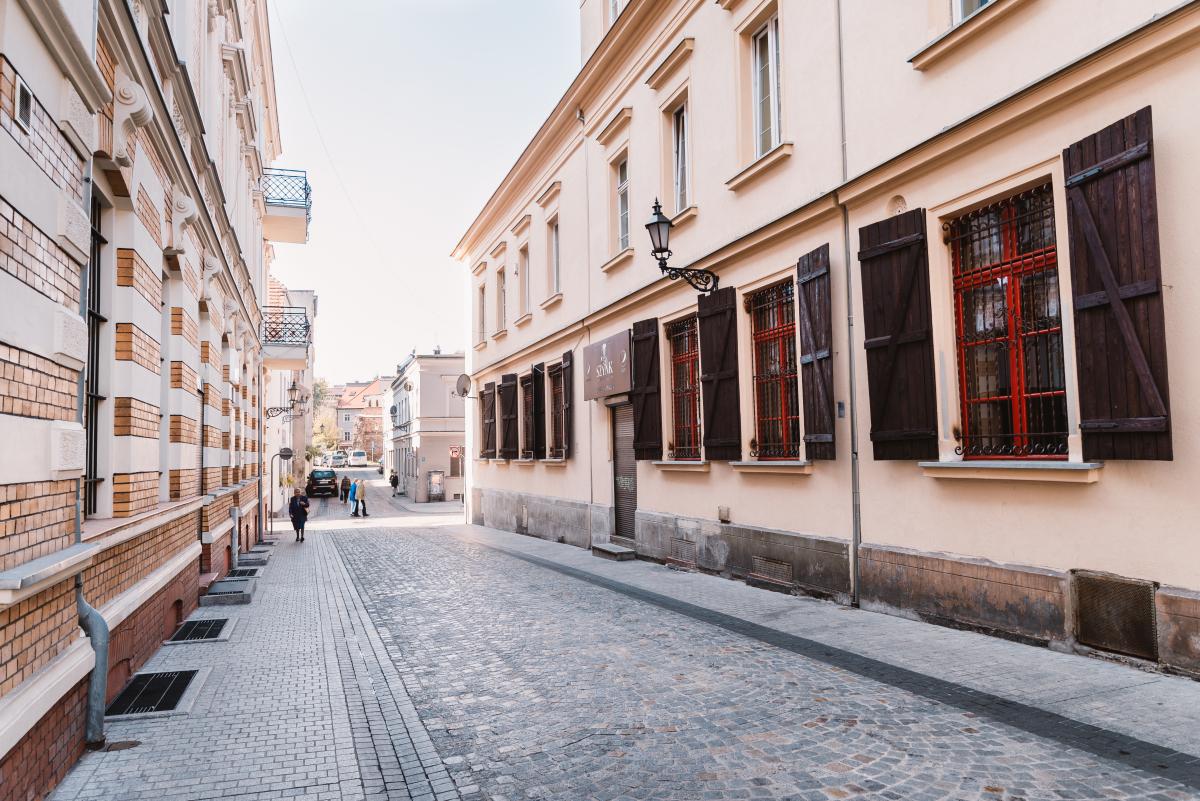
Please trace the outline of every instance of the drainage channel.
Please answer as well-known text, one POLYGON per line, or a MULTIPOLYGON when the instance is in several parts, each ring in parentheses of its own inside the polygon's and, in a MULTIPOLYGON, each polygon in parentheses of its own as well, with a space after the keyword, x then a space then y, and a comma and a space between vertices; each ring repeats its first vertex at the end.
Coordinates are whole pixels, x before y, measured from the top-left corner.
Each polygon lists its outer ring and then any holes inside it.
POLYGON ((194 670, 137 674, 107 709, 106 716, 114 716, 142 714, 171 711, 175 710, 198 671, 194 670))
POLYGON ((207 619, 184 622, 171 638, 169 642, 195 642, 218 639, 228 622, 228 618, 219 618, 217 619, 207 619))

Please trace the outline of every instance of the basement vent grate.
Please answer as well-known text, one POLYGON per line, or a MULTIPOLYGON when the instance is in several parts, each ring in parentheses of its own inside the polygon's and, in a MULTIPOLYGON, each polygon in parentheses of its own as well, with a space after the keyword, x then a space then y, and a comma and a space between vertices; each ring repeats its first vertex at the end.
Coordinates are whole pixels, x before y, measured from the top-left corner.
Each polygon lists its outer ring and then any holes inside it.
POLYGON ((1076 571, 1074 575, 1077 639, 1081 644, 1103 650, 1157 661, 1157 638, 1154 601, 1156 586, 1153 582, 1137 581, 1108 575, 1076 571))
POLYGON ((229 619, 204 619, 184 622, 170 639, 171 642, 199 641, 214 639, 218 638, 229 619))
POLYGON ((791 563, 755 555, 752 558, 751 575, 752 577, 776 584, 789 585, 793 582, 793 567, 791 563))
POLYGON ((226 578, 242 578, 257 577, 258 568, 238 568, 229 571, 226 578))
POLYGON ((247 587, 252 583, 249 579, 223 580, 213 584, 207 594, 212 596, 241 594, 247 591, 247 587))
POLYGON ((106 714, 112 716, 174 711, 197 671, 196 670, 139 674, 135 675, 129 684, 108 708, 106 714))
POLYGON ((674 561, 690 565, 695 565, 696 561, 696 544, 687 540, 678 538, 671 538, 670 557, 674 561))

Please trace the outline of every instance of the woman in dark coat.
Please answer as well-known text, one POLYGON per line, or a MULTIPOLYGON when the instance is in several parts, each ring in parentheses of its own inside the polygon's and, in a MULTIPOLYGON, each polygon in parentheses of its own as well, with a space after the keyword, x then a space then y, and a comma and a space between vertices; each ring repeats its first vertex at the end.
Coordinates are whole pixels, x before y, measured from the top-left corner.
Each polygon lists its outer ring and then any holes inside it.
POLYGON ((347 476, 343 476, 340 483, 340 492, 341 502, 345 505, 348 499, 351 481, 347 476))
POLYGON ((304 542, 304 530, 309 508, 309 499, 302 492, 299 488, 295 488, 294 494, 289 503, 289 513, 296 536, 296 542, 304 542))

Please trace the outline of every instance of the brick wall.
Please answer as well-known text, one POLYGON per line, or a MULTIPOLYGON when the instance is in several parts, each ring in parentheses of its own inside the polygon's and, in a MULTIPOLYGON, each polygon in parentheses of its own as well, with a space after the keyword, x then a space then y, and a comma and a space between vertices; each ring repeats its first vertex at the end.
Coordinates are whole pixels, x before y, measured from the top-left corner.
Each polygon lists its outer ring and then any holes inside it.
POLYGON ((204 402, 218 412, 221 412, 222 408, 220 394, 215 385, 208 383, 204 383, 204 402))
POLYGON ((78 373, 33 353, 0 343, 0 413, 54 420, 74 420, 76 414, 78 373))
POLYGON ((8 273, 52 300, 74 311, 78 310, 80 294, 80 270, 56 242, 19 213, 4 198, 0 197, 0 269, 8 273))
POLYGON ((110 646, 107 695, 106 702, 111 703, 128 682, 130 677, 145 664, 161 646, 162 642, 173 633, 178 623, 196 608, 199 591, 199 560, 193 560, 165 586, 113 629, 110 635, 110 646))
POLYGON ((231 543, 232 531, 212 542, 202 545, 201 563, 200 570, 204 573, 216 573, 218 577, 224 576, 230 568, 228 555, 226 549, 231 543))
POLYGON ((217 369, 221 369, 220 347, 206 340, 200 342, 200 355, 202 363, 206 363, 217 369))
POLYGON ((186 363, 181 361, 172 361, 170 364, 170 387, 175 388, 183 389, 196 396, 197 390, 198 376, 196 370, 186 363))
POLYGON ((0 801, 30 801, 46 798, 85 752, 85 719, 88 678, 85 677, 68 691, 34 727, 30 729, 0 761, 0 801))
MULTIPOLYGON (((161 159, 153 142, 146 133, 146 129, 138 129, 137 136, 138 153, 145 155, 160 184, 164 188, 170 186, 170 181, 161 159)), ((169 210, 169 203, 166 204, 169 210)))
POLYGON ((63 548, 73 542, 76 493, 76 482, 72 480, 0 485, 0 572, 63 548))
POLYGON ((206 467, 203 471, 203 488, 205 492, 211 493, 221 487, 221 467, 206 467))
POLYGON ((224 434, 217 428, 210 425, 204 425, 203 437, 205 447, 218 448, 224 447, 223 440, 224 434))
POLYGON ((197 323, 182 307, 172 307, 170 328, 172 335, 181 336, 189 343, 199 348, 198 327, 197 323))
POLYGON ((98 608, 128 589, 180 552, 197 538, 198 512, 192 512, 106 550, 95 558, 83 575, 89 602, 98 608))
POLYGON ((114 436, 133 436, 154 439, 158 439, 160 435, 161 414, 159 407, 134 398, 117 396, 114 400, 114 436))
POLYGON ((79 630, 73 579, 68 579, 57 583, 19 602, 0 611, 0 697, 14 689, 65 649, 77 636, 79 630))
POLYGON ((16 143, 45 174, 49 176, 58 187, 70 193, 77 203, 83 204, 83 180, 85 163, 62 133, 53 115, 48 112, 34 96, 32 107, 32 119, 28 132, 15 120, 16 88, 17 73, 13 65, 4 56, 0 55, 0 127, 10 134, 16 143))
POLYGON ((118 248, 116 254, 116 282, 118 286, 132 287, 157 309, 160 305, 162 293, 162 285, 159 277, 134 249, 118 248))
POLYGON ((128 517, 154 507, 157 503, 159 476, 158 471, 135 473, 122 473, 113 475, 113 517, 128 517))
POLYGON ((191 418, 183 415, 171 415, 169 421, 169 439, 170 443, 199 444, 199 427, 197 422, 191 418))
POLYGON ((236 493, 226 493, 203 508, 203 530, 210 531, 229 520, 229 516, 237 497, 236 493))
POLYGON ((138 186, 135 210, 138 218, 160 248, 162 245, 162 219, 159 211, 147 192, 144 186, 138 186))
POLYGON ((199 490, 200 472, 198 468, 188 469, 171 469, 169 473, 169 496, 171 500, 182 500, 198 496, 199 490))
POLYGON ((116 323, 115 358, 119 361, 133 361, 157 374, 160 370, 160 349, 159 344, 156 340, 133 323, 116 323))

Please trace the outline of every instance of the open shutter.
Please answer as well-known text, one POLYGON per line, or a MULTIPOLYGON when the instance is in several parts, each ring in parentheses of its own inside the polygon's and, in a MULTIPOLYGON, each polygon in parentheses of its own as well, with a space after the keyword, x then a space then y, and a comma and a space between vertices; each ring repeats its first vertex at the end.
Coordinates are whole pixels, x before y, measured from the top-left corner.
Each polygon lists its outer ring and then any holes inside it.
POLYGON ((698 321, 700 345, 701 383, 705 458, 709 460, 741 460, 740 405, 738 382, 738 361, 736 323, 736 290, 730 286, 698 297, 698 321))
POLYGON ((499 458, 506 459, 514 459, 519 457, 518 426, 517 382, 517 376, 513 374, 503 374, 499 389, 500 433, 500 441, 498 451, 499 458))
POLYGON ((937 459, 936 392, 932 339, 925 209, 915 209, 859 229, 859 238, 864 330, 871 415, 871 437, 875 460, 937 459))
POLYGON ((488 382, 480 396, 482 427, 482 441, 481 458, 495 458, 496 454, 495 421, 495 382, 488 382))
POLYGON ((657 318, 635 322, 632 328, 632 378, 631 395, 633 418, 635 459, 640 460, 662 460, 662 420, 659 353, 659 327, 657 318))
POLYGON ((532 415, 534 430, 534 444, 533 459, 543 459, 546 454, 545 380, 545 370, 544 363, 538 363, 532 367, 533 393, 533 408, 532 415))
POLYGON ((1151 108, 1146 108, 1066 148, 1063 154, 1067 193, 1071 267, 1083 448, 1084 459, 1172 459, 1166 348, 1152 143, 1151 108))
POLYGON ((570 350, 563 353, 562 362, 563 404, 563 459, 571 457, 573 442, 573 354, 570 350))
POLYGON ((803 394, 805 456, 811 460, 836 460, 835 439, 835 419, 833 387, 831 289, 829 247, 827 243, 800 258, 797 267, 798 326, 800 351, 799 361, 803 394))

